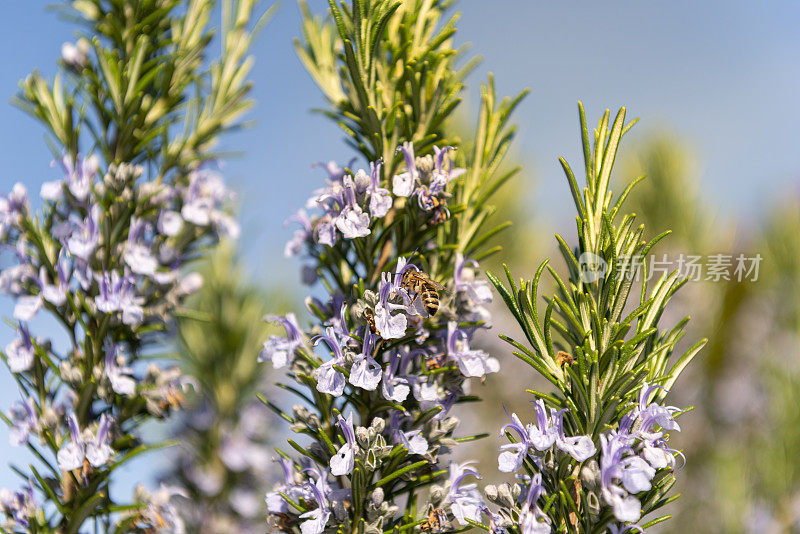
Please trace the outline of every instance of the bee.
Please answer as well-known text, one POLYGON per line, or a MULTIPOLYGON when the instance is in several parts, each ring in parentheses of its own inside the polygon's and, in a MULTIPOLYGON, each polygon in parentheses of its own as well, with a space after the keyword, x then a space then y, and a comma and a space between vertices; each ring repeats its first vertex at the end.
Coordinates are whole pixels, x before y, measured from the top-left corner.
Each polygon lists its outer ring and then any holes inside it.
POLYGON ((379 334, 376 326, 374 312, 370 309, 365 309, 363 313, 366 322, 369 327, 370 331, 374 334, 379 334))
POLYGON ((558 351, 555 357, 556 362, 559 366, 570 365, 575 361, 571 354, 564 351, 558 351))
POLYGON ((435 370, 441 368, 445 362, 445 358, 442 354, 438 356, 432 356, 426 360, 426 366, 428 370, 435 370))
POLYGON ((443 509, 437 508, 433 508, 429 513, 428 519, 420 525, 423 532, 440 532, 447 523, 447 516, 443 509))
POLYGON ((291 532, 291 518, 288 514, 280 513, 274 513, 270 515, 268 521, 268 525, 276 529, 280 532, 284 532, 288 533, 291 532))
POLYGON ((441 224, 447 221, 450 217, 450 213, 447 207, 445 202, 437 197, 431 197, 432 203, 433 204, 432 215, 429 221, 430 224, 435 225, 441 224))
POLYGON ((425 272, 409 269, 403 273, 401 283, 402 287, 415 293, 415 297, 412 303, 419 297, 422 301, 424 307, 428 314, 432 317, 438 312, 440 301, 438 291, 445 291, 444 286, 432 280, 425 272))

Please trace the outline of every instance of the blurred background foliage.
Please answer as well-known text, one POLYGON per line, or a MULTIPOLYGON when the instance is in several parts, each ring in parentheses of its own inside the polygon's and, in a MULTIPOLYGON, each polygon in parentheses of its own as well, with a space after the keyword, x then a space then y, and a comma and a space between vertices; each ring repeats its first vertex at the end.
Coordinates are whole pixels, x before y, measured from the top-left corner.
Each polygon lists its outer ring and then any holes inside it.
POLYGON ((275 328, 262 320, 267 305, 281 306, 289 300, 278 290, 269 288, 267 282, 259 283, 257 274, 246 272, 231 242, 227 243, 199 268, 204 281, 202 290, 193 295, 187 306, 193 312, 178 322, 179 348, 185 370, 196 379, 196 388, 188 399, 188 407, 172 431, 179 444, 173 449, 169 472, 164 477, 166 482, 179 485, 185 489, 188 497, 180 502, 189 532, 216 534, 264 531, 266 512, 264 496, 274 481, 271 459, 273 455, 275 418, 255 396, 256 389, 264 389, 266 367, 257 363, 256 358, 262 342, 275 328))

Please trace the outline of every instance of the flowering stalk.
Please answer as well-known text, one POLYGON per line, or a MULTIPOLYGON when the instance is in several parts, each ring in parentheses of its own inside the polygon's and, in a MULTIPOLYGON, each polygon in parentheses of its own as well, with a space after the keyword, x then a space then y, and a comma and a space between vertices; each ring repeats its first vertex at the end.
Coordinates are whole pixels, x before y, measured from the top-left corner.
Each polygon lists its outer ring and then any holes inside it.
POLYGON ((190 532, 216 534, 263 531, 265 508, 263 496, 269 486, 270 451, 276 439, 269 439, 275 424, 264 424, 264 417, 275 417, 254 395, 256 388, 264 383, 265 371, 253 358, 268 328, 261 319, 264 313, 264 291, 243 281, 246 277, 230 246, 220 246, 201 271, 204 285, 186 303, 198 317, 181 317, 177 325, 185 371, 197 380, 197 393, 186 399, 188 405, 181 415, 181 423, 173 434, 182 444, 174 450, 173 466, 162 477, 167 483, 180 485, 189 498, 178 500, 178 507, 190 532))
POLYGON ((449 464, 443 459, 458 443, 478 436, 456 437, 458 420, 449 413, 453 405, 478 399, 468 393, 469 378, 482 378, 499 370, 498 360, 471 346, 473 333, 490 325, 485 305, 491 298, 488 284, 477 280, 478 261, 497 250, 486 246, 501 227, 487 228, 486 220, 493 210, 485 202, 508 177, 495 172, 515 131, 506 122, 521 97, 497 104, 491 83, 485 87, 475 150, 463 156, 445 141, 442 126, 458 103, 462 73, 453 69, 452 22, 441 26, 442 2, 363 2, 355 0, 350 8, 330 2, 333 23, 306 15, 300 55, 330 101, 331 115, 349 135, 348 141, 370 164, 360 171, 327 164, 327 184, 313 194, 306 207, 294 219, 301 227, 287 246, 287 255, 303 254, 307 260, 306 281, 321 284, 329 295, 323 300, 309 297, 306 302, 314 323, 304 329, 293 315, 268 318, 283 325, 286 335, 269 337, 259 358, 287 371, 293 382, 281 385, 301 402, 288 411, 263 398, 304 439, 288 441, 296 456, 279 450, 285 480, 267 495, 270 524, 279 531, 318 534, 329 529, 351 532, 374 532, 419 526, 428 521, 468 526, 467 520, 479 520, 484 506, 472 478, 478 474, 466 465, 449 464))
POLYGON ((514 354, 526 362, 553 385, 555 393, 533 391, 535 422, 527 424, 515 414, 501 432, 512 442, 501 447, 499 470, 520 475, 520 484, 486 487, 487 497, 500 506, 486 528, 494 532, 637 532, 669 517, 663 516, 638 526, 640 519, 675 499, 667 495, 675 480, 672 473, 681 454, 668 446, 668 432, 681 430, 674 418, 683 411, 664 405, 665 394, 705 342, 701 341, 670 363, 688 318, 666 331, 658 325, 669 299, 685 282, 676 271, 662 276, 650 287, 644 281, 636 303, 628 303, 636 279, 648 266, 641 260, 668 231, 648 243, 642 240, 644 226, 634 227, 632 213, 620 217, 621 206, 637 179, 612 203, 609 180, 621 137, 634 123, 624 124, 624 107, 611 125, 607 110, 595 132, 592 147, 582 106, 580 112, 587 187, 580 189, 569 165, 561 158, 577 210, 578 245, 571 249, 561 237, 556 236, 570 275, 566 282, 544 261, 531 281, 520 281, 519 287, 506 267, 508 287, 492 274, 488 275, 524 332, 528 345, 502 335, 514 348, 514 354), (559 289, 547 302, 543 316, 537 304, 539 279, 547 266, 559 289))
POLYGON ((20 401, 3 417, 11 426, 11 443, 28 447, 38 461, 27 470, 15 469, 27 484, 21 492, 2 491, 3 531, 81 533, 91 524, 96 531, 123 532, 181 529, 181 523, 169 501, 175 491, 167 486, 153 493, 140 489, 131 503, 121 502, 108 492, 114 472, 135 456, 163 445, 145 443, 138 429, 149 420, 164 418, 180 406, 187 381, 178 368, 163 369, 154 363, 144 367, 141 357, 163 340, 186 295, 197 289, 202 280, 182 268, 221 236, 238 233, 236 223, 223 209, 230 196, 220 177, 207 166, 219 134, 235 126, 249 105, 246 54, 253 3, 226 2, 221 57, 203 63, 213 31, 208 27, 212 0, 140 2, 135 10, 125 3, 94 0, 69 2, 70 13, 80 19, 89 34, 75 45, 64 45, 60 74, 50 83, 34 73, 24 81, 18 103, 45 124, 58 157, 59 180, 42 184, 42 208, 32 211, 24 185, 18 184, 0 203, 0 224, 3 246, 14 253, 18 262, 0 273, 2 290, 16 299, 17 338, 8 345, 2 355, 20 389, 20 401), (34 334, 28 322, 41 312, 52 316, 63 329, 51 341, 34 334), (173 126, 179 117, 186 122, 182 132, 173 126))

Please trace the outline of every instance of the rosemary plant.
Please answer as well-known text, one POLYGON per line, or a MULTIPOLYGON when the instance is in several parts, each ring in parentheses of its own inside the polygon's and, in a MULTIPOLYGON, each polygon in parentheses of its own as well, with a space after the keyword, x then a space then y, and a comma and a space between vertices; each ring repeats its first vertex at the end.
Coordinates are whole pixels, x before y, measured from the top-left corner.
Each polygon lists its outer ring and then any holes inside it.
POLYGON ((329 19, 313 16, 303 4, 305 41, 297 43, 298 52, 332 108, 325 113, 345 130, 348 144, 363 157, 369 168, 358 170, 327 163, 328 181, 308 201, 311 216, 303 210, 293 219, 302 225, 286 248, 287 255, 304 254, 306 280, 321 287, 327 296, 305 300, 314 321, 304 329, 293 315, 269 318, 284 324, 286 335, 269 337, 259 358, 287 371, 290 381, 280 386, 299 401, 290 411, 278 408, 279 401, 261 398, 283 418, 300 437, 288 441, 292 450, 278 450, 286 479, 266 496, 272 528, 285 532, 378 532, 469 527, 469 521, 479 521, 485 507, 478 489, 466 477, 478 475, 466 464, 448 463, 444 456, 460 443, 478 436, 458 436, 457 419, 448 411, 456 404, 479 400, 468 392, 469 378, 483 378, 499 369, 497 360, 469 345, 474 332, 489 326, 490 317, 485 305, 492 298, 488 283, 478 280, 479 261, 498 250, 490 247, 492 237, 506 226, 487 226, 491 195, 515 173, 496 173, 515 131, 507 120, 522 96, 497 102, 491 82, 483 87, 481 111, 474 148, 467 154, 459 153, 457 141, 445 139, 443 127, 458 104, 466 69, 454 68, 460 53, 451 46, 455 19, 442 23, 447 2, 424 0, 403 2, 354 0, 349 6, 331 1, 329 19))
POLYGON ((648 284, 646 255, 668 231, 649 242, 643 241, 644 226, 634 227, 634 214, 622 214, 623 203, 638 180, 632 181, 616 199, 608 187, 621 138, 635 122, 625 124, 625 108, 621 109, 612 124, 607 110, 591 138, 583 110, 579 105, 586 183, 581 190, 570 166, 561 158, 577 211, 577 246, 572 247, 556 235, 569 274, 566 282, 544 261, 532 280, 516 282, 506 266, 507 285, 489 273, 489 277, 524 332, 526 343, 500 335, 514 347, 514 355, 526 362, 555 388, 552 393, 533 390, 535 421, 527 424, 514 413, 500 432, 512 442, 501 447, 499 466, 503 472, 518 473, 521 481, 516 485, 487 486, 486 496, 500 507, 484 528, 496 532, 611 532, 640 531, 669 517, 664 515, 638 526, 641 519, 676 498, 668 495, 680 452, 668 447, 668 432, 681 430, 674 419, 684 411, 664 404, 665 396, 679 375, 704 344, 704 340, 672 359, 688 318, 666 331, 658 325, 669 299, 685 282, 677 272, 665 273, 652 284, 648 284), (538 283, 547 268, 557 284, 556 294, 546 299, 544 311, 539 306, 538 283))
POLYGON ((177 325, 184 370, 197 381, 197 393, 187 397, 187 408, 181 412, 181 421, 173 435, 181 442, 174 448, 171 467, 163 477, 167 483, 179 485, 189 497, 177 502, 189 532, 219 534, 263 531, 266 507, 262 496, 269 487, 270 451, 275 442, 271 436, 275 423, 264 424, 264 418, 275 417, 255 396, 255 389, 264 383, 266 370, 252 357, 270 328, 261 319, 265 310, 265 291, 248 282, 243 268, 229 243, 218 248, 200 272, 204 281, 203 286, 186 303, 195 316, 180 318, 177 325))
POLYGON ((99 0, 74 0, 63 6, 68 15, 78 21, 86 36, 63 48, 61 71, 51 83, 34 72, 23 82, 18 104, 44 123, 63 178, 41 186, 42 208, 31 209, 25 187, 19 183, 0 202, 2 244, 16 255, 17 263, 1 273, 2 290, 16 298, 17 337, 1 354, 19 387, 21 400, 2 418, 11 425, 11 443, 29 448, 36 462, 13 469, 24 479, 22 491, 2 490, 3 532, 133 532, 182 528, 169 499, 174 491, 166 486, 151 493, 141 487, 130 502, 108 492, 116 471, 137 455, 163 445, 144 441, 139 428, 148 421, 164 418, 180 407, 187 380, 176 367, 166 369, 140 360, 164 339, 184 299, 202 283, 197 274, 186 274, 182 267, 198 256, 222 234, 235 235, 239 229, 223 208, 230 196, 220 176, 209 167, 215 142, 227 130, 236 127, 250 105, 247 50, 252 36, 254 2, 224 2, 220 57, 208 57, 214 31, 209 26, 213 0, 146 0, 134 3, 99 0), (28 323, 38 313, 46 313, 64 328, 49 340, 35 334, 28 323))

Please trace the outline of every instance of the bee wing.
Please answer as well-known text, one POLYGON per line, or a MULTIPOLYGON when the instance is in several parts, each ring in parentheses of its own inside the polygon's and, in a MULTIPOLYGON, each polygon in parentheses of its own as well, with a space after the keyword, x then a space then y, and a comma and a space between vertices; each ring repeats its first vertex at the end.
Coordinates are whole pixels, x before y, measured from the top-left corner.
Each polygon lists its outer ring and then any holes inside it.
POLYGON ((429 278, 428 281, 433 287, 439 291, 441 291, 447 293, 449 292, 445 286, 429 278))

